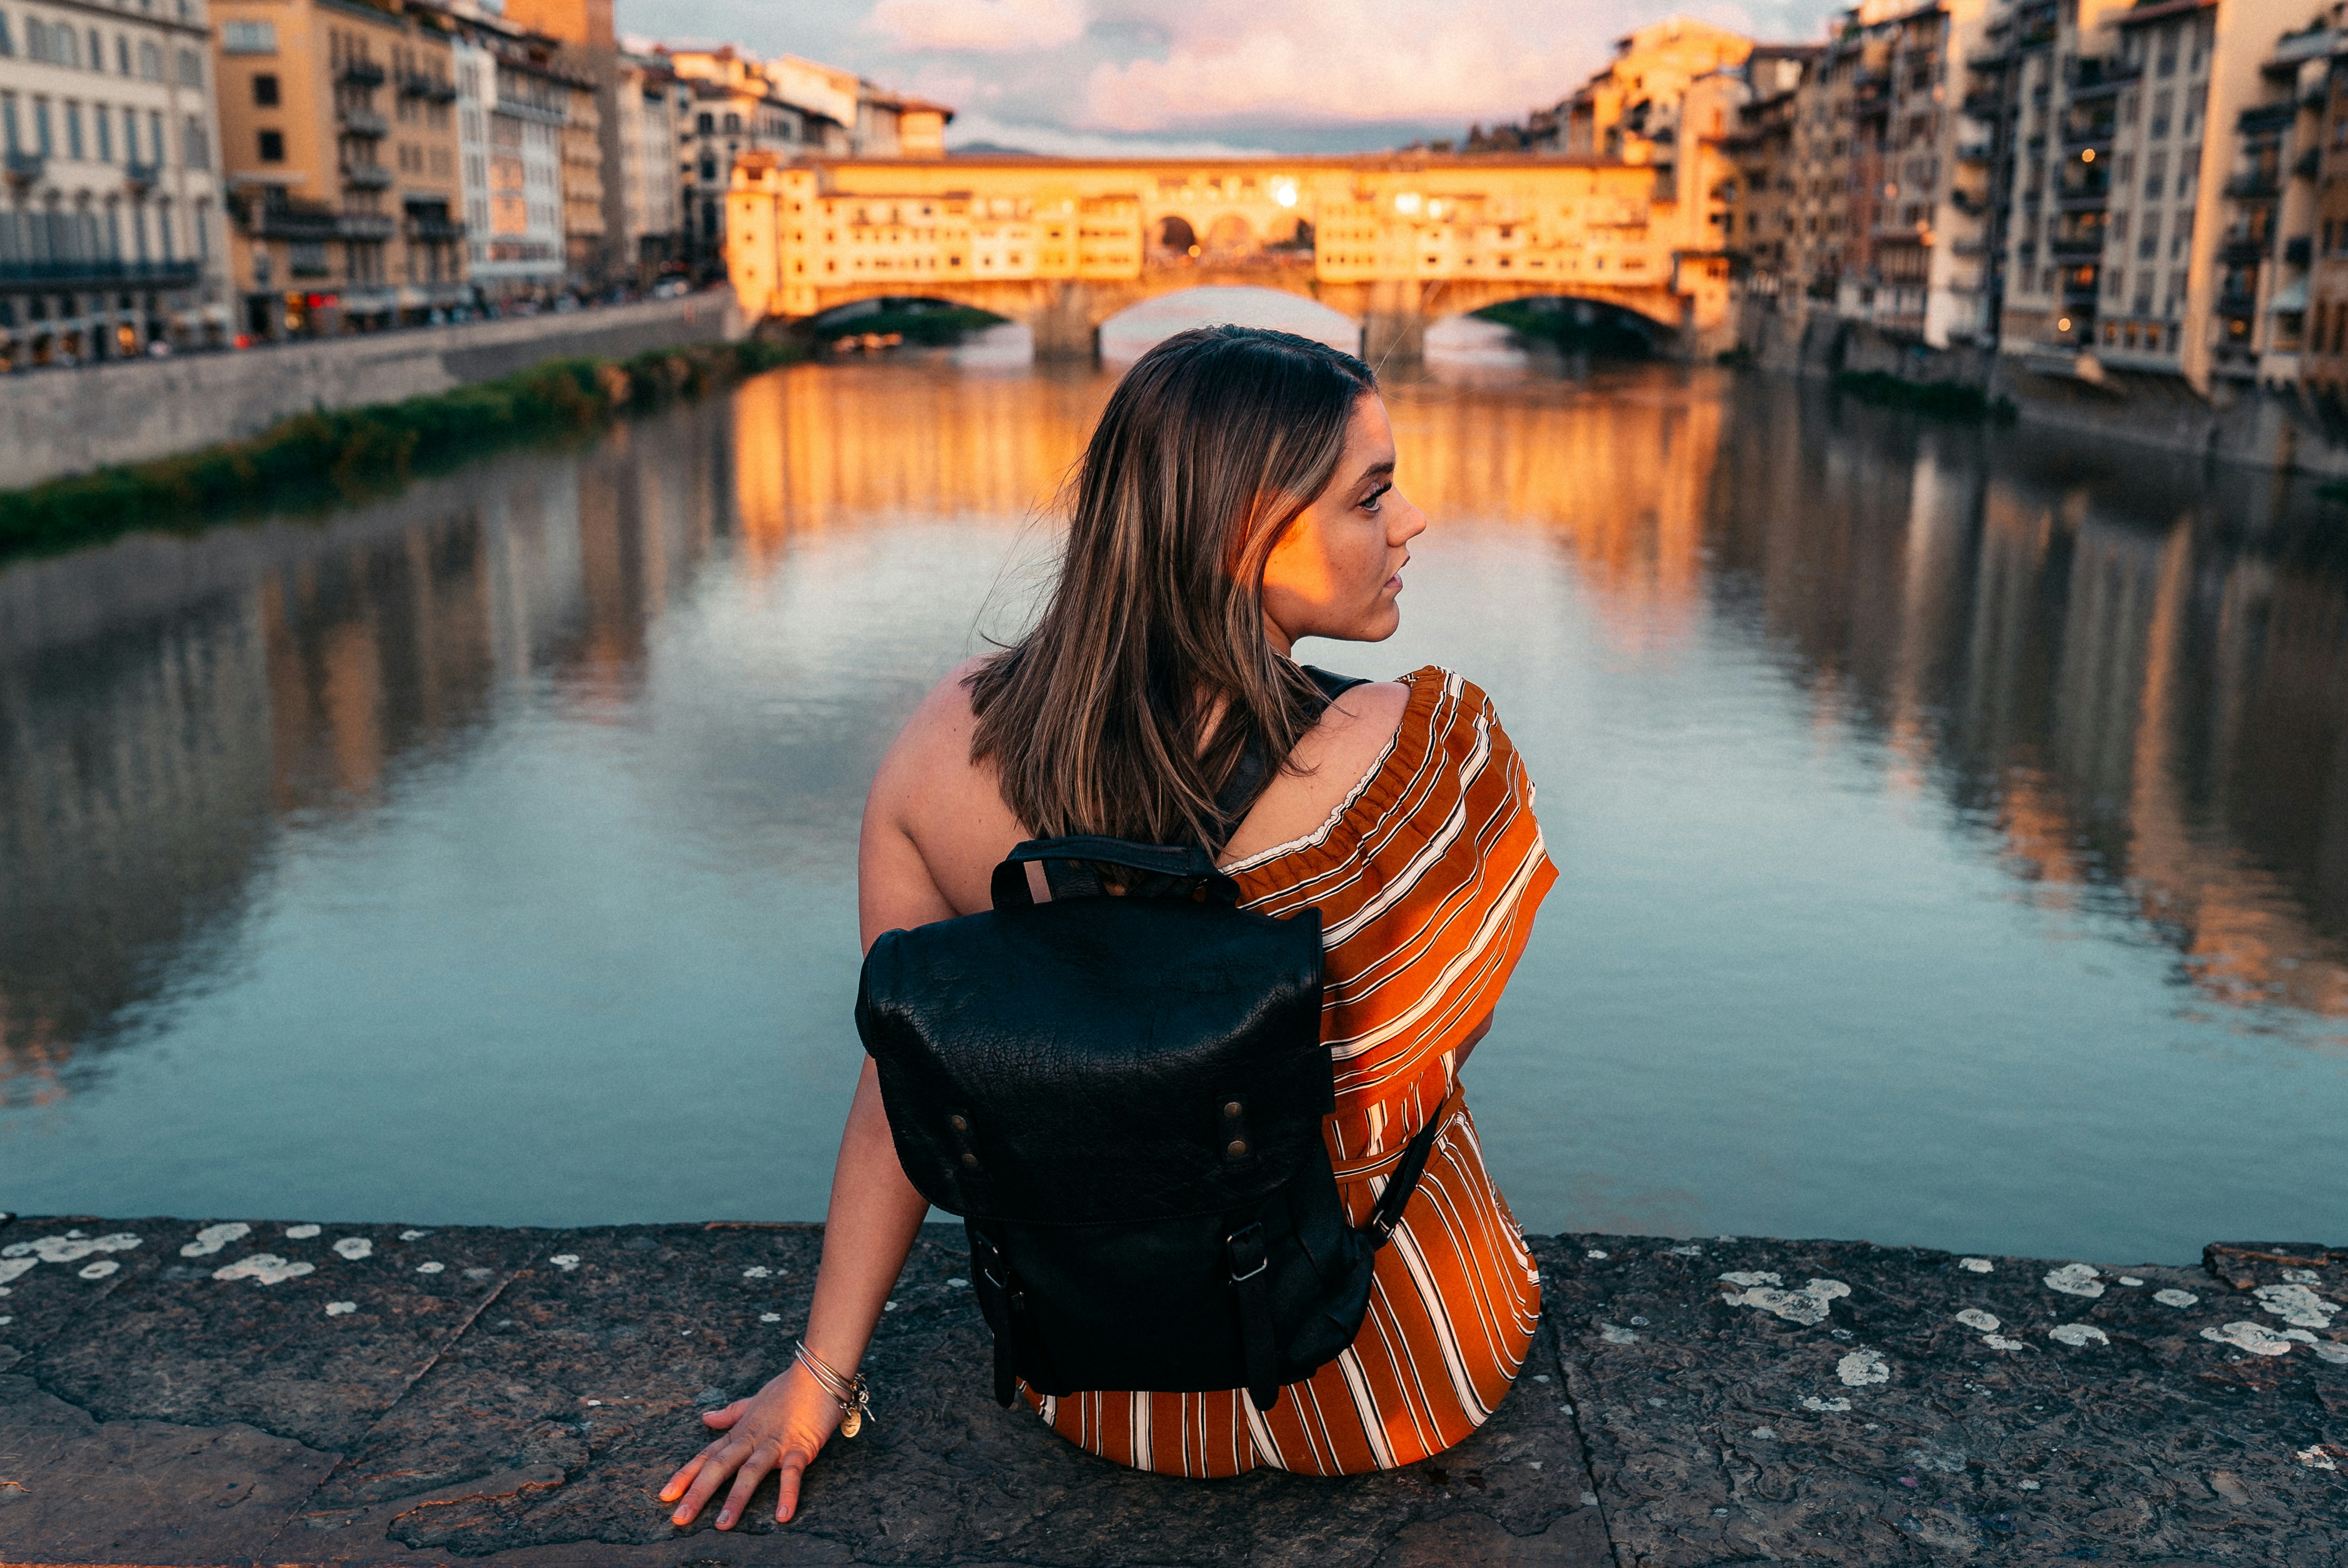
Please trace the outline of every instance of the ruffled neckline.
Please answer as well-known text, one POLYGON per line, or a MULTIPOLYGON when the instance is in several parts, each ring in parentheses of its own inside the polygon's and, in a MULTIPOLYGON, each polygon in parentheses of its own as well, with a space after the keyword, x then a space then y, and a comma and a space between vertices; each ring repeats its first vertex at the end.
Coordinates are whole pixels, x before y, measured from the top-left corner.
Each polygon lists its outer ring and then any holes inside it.
MULTIPOLYGON (((1243 876, 1290 856, 1318 849, 1329 849, 1354 814, 1369 803, 1368 820, 1375 820, 1400 790, 1393 765, 1398 757, 1411 758, 1411 766, 1398 771, 1401 778, 1413 775, 1432 744, 1432 718, 1450 672, 1437 665, 1428 665, 1397 678, 1411 689, 1401 722, 1375 759, 1318 828, 1307 834, 1258 852, 1221 868, 1230 876, 1243 876)), ((1342 852, 1350 854, 1357 832, 1343 835, 1342 852)))

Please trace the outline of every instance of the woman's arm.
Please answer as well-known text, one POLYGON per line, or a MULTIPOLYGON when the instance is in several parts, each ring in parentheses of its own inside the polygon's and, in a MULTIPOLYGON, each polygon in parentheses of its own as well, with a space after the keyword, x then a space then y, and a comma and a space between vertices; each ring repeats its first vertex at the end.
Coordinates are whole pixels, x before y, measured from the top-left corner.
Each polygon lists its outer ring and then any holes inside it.
MULTIPOLYGON (((905 1177, 896 1155, 871 1061, 864 1060, 836 1163, 819 1274, 804 1339, 814 1355, 846 1375, 857 1368, 929 1206, 905 1177)), ((752 1397, 704 1415, 705 1422, 724 1433, 675 1474, 659 1495, 675 1505, 672 1522, 688 1525, 731 1476, 733 1483, 716 1516, 716 1528, 729 1530, 741 1516, 754 1490, 769 1471, 779 1471, 777 1522, 787 1522, 796 1512, 802 1474, 840 1423, 842 1410, 796 1361, 752 1397)), ((866 950, 881 932, 951 917, 956 911, 938 887, 907 826, 924 788, 934 794, 940 778, 935 767, 956 745, 953 704, 932 696, 891 748, 868 797, 859 855, 860 924, 866 950)), ((968 768, 965 740, 957 760, 968 768)))

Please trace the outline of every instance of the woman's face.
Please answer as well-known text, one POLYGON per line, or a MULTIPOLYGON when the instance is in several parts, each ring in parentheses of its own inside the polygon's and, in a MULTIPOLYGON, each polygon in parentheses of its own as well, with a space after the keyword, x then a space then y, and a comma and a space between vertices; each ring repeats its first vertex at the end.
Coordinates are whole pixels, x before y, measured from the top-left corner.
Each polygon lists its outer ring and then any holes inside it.
POLYGON ((1339 462, 1328 487, 1292 523, 1272 551, 1264 573, 1262 604, 1268 631, 1279 652, 1288 655, 1295 641, 1309 636, 1359 641, 1380 641, 1398 629, 1402 569, 1409 559, 1408 542, 1426 528, 1426 518, 1394 487, 1395 450, 1386 413, 1378 395, 1365 393, 1354 404, 1339 462))

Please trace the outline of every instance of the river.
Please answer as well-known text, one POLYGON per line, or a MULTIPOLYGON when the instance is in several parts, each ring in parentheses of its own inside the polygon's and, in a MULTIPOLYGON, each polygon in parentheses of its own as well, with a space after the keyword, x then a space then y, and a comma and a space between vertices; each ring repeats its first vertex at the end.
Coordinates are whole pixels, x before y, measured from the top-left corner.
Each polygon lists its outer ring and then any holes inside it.
MULTIPOLYGON (((1431 516, 1389 645, 1303 647, 1314 662, 1380 676, 1440 661, 1487 688, 1529 764, 1559 882, 1468 1081, 1489 1163, 1528 1228, 1833 1236, 2112 1261, 2189 1259, 2210 1238, 2339 1240, 2348 1155, 2348 513, 2285 481, 1862 409, 1793 383, 1665 366, 1394 385, 1401 487, 1431 516)), ((949 663, 1019 623, 1049 561, 1046 502, 1110 384, 1096 371, 980 374, 911 362, 788 369, 573 448, 512 454, 327 517, 149 535, 0 570, 0 1205, 33 1212, 530 1224, 818 1216, 856 1066, 853 856, 862 789, 895 726, 949 663)))

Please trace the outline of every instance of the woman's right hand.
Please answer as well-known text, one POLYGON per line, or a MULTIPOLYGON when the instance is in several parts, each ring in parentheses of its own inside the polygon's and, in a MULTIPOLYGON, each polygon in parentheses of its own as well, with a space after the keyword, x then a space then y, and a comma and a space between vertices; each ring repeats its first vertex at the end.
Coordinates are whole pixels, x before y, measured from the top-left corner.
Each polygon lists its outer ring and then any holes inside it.
POLYGON ((716 1516, 716 1528, 727 1531, 741 1517, 755 1489, 770 1471, 780 1472, 776 1522, 788 1522, 797 1511, 802 1474, 839 1424, 843 1413, 838 1401, 826 1393, 804 1367, 795 1362, 753 1396, 703 1414, 705 1424, 724 1433, 675 1473, 659 1494, 663 1502, 677 1502, 671 1520, 676 1526, 689 1526, 730 1475, 734 1483, 716 1516))

